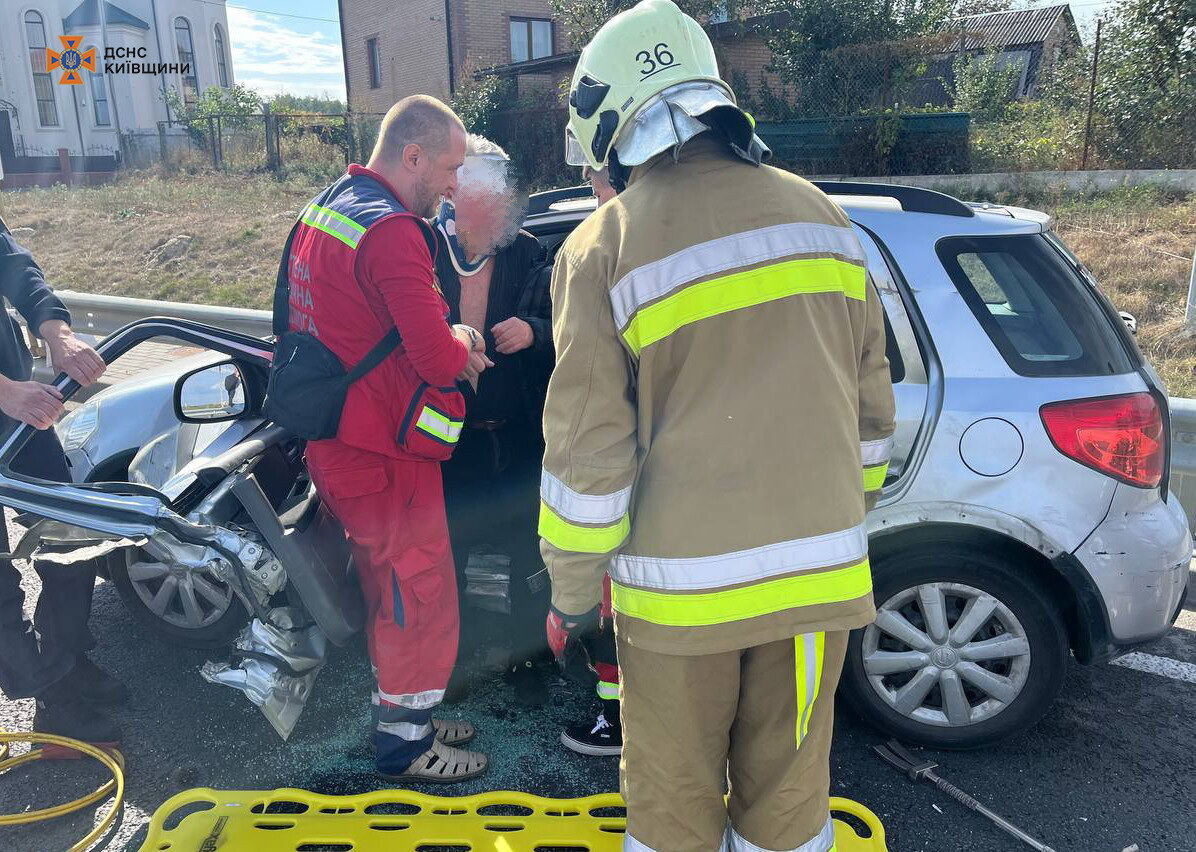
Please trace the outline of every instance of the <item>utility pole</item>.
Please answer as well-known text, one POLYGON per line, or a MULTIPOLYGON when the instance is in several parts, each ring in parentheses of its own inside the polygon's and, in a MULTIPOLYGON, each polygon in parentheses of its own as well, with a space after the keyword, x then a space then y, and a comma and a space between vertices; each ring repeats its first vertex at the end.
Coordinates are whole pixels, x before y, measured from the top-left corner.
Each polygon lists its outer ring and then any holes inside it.
POLYGON ((1088 99, 1086 125, 1081 165, 1081 169, 1086 169, 1091 139, 1094 104, 1095 88, 1097 79, 1100 45, 1102 20, 1097 18, 1096 28, 1090 79, 1090 87, 1088 99))

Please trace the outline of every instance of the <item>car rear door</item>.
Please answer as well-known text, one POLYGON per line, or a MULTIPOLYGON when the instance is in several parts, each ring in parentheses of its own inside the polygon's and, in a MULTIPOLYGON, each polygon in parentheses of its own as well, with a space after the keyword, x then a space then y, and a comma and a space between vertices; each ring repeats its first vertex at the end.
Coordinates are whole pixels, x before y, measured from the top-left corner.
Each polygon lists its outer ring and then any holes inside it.
POLYGON ((920 436, 927 431, 927 413, 932 394, 932 384, 927 366, 926 349, 917 333, 897 275, 871 233, 855 224, 855 230, 865 251, 869 273, 880 295, 885 314, 886 345, 896 404, 896 428, 885 498, 893 494, 897 486, 914 466, 920 436))

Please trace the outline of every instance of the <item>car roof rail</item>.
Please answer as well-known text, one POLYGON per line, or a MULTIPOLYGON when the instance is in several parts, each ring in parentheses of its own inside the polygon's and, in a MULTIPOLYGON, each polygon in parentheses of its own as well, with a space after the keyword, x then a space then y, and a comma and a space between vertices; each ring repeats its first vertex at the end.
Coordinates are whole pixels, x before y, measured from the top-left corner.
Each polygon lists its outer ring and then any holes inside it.
POLYGON ((588 184, 540 192, 529 195, 529 201, 527 215, 534 215, 549 212, 552 204, 564 201, 590 197, 593 197, 592 187, 588 184))
POLYGON ((964 217, 974 217, 974 211, 961 201, 949 195, 920 187, 894 184, 845 181, 820 181, 816 180, 812 183, 828 195, 847 195, 890 198, 896 200, 904 211, 964 217))
MULTIPOLYGON (((920 187, 903 185, 846 181, 816 181, 812 183, 828 195, 849 195, 888 198, 896 200, 905 211, 964 217, 971 217, 975 215, 972 208, 952 196, 920 187)), ((527 216, 548 213, 553 204, 563 201, 593 197, 592 188, 587 184, 535 193, 529 197, 527 216)))

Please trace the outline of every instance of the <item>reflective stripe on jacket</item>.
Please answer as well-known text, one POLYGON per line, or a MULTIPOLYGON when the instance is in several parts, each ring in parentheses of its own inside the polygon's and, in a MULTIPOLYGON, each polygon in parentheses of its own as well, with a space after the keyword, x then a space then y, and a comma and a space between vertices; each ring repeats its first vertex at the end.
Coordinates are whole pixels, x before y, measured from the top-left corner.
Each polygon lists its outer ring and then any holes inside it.
MULTIPOLYGON (((429 289, 433 286, 432 263, 437 245, 428 223, 406 210, 393 191, 367 169, 353 164, 348 172, 309 202, 300 215, 288 259, 289 302, 287 315, 290 329, 314 335, 350 369, 394 326, 391 319, 372 309, 359 262, 361 252, 375 250, 373 244, 364 242, 368 233, 394 218, 407 218, 420 230, 428 252, 427 276, 429 289)), ((336 440, 353 447, 393 457, 422 459, 427 455, 413 450, 412 445, 423 440, 452 448, 464 423, 460 417, 438 409, 424 397, 428 384, 419 374, 402 344, 390 356, 349 387, 336 440)), ((435 296, 447 328, 448 307, 439 296, 435 296)))
POLYGON ((684 147, 677 162, 668 154, 634 170, 627 190, 576 229, 560 251, 553 278, 554 336, 558 357, 547 398, 540 531, 558 610, 577 615, 599 603, 602 573, 610 570, 619 628, 630 643, 663 653, 717 653, 811 632, 856 628, 874 617, 864 515, 883 485, 891 447, 894 411, 880 302, 867 276, 862 248, 843 212, 814 187, 794 175, 734 159, 718 142, 699 137, 684 147))

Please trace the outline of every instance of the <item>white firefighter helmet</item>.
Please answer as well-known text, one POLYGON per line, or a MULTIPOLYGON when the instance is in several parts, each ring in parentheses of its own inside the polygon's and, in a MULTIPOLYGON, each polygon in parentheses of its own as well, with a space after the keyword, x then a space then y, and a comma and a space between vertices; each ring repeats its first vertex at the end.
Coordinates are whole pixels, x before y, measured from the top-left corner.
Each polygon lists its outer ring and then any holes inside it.
MULTIPOLYGON (((634 165, 709 128, 697 122, 698 117, 718 107, 736 112, 749 140, 753 136, 752 121, 736 107, 732 89, 720 79, 714 49, 704 30, 693 18, 683 13, 672 0, 644 0, 605 23, 582 51, 571 84, 565 158, 569 164, 605 168, 615 147, 622 165, 634 165), (632 156, 626 143, 632 130, 647 130, 641 137, 632 156), (692 122, 697 132, 686 132, 686 117, 692 122)), ((742 133, 731 134, 734 148, 736 137, 748 147, 742 133)))

